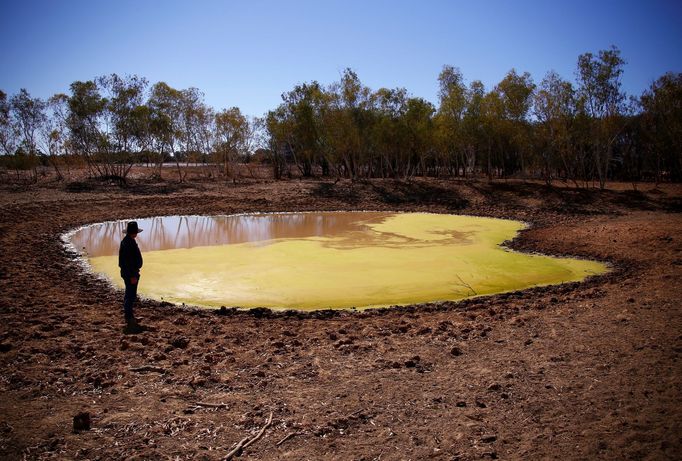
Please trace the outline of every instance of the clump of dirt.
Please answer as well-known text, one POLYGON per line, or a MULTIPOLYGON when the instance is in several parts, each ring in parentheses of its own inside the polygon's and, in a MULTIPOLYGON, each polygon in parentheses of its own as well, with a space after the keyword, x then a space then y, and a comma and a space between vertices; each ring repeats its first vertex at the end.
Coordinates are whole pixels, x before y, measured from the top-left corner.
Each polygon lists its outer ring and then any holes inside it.
POLYGON ((132 180, 127 188, 98 185, 80 190, 76 199, 63 185, 7 186, 0 194, 0 316, 0 458, 122 459, 222 459, 244 439, 256 441, 241 450, 248 459, 596 459, 674 459, 682 452, 681 295, 682 246, 679 186, 662 185, 655 191, 626 192, 628 185, 616 185, 605 192, 546 187, 540 184, 416 179, 412 181, 376 180, 351 184, 312 180, 228 183, 190 182, 181 186, 167 181, 132 180), (586 281, 466 300, 369 311, 272 312, 266 309, 206 311, 148 300, 141 301, 136 312, 147 329, 139 335, 123 335, 122 293, 79 269, 57 236, 78 225, 133 216, 228 213, 261 211, 370 210, 449 212, 521 219, 533 225, 510 244, 520 250, 595 258, 611 262, 615 271, 586 281))

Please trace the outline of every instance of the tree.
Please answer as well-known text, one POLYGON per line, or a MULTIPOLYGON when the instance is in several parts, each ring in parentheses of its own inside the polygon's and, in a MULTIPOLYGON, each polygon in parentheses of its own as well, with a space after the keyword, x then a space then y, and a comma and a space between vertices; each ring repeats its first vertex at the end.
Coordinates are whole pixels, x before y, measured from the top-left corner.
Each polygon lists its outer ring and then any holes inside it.
POLYGON ((408 154, 406 159, 404 159, 404 177, 407 178, 414 176, 418 170, 424 176, 426 172, 426 164, 429 160, 429 156, 433 151, 433 123, 432 116, 435 111, 434 105, 422 98, 409 98, 407 101, 407 108, 404 118, 405 127, 407 134, 407 140, 408 154))
POLYGON ((134 76, 120 77, 115 74, 84 82, 74 82, 71 86, 71 95, 68 99, 69 112, 67 120, 72 146, 84 155, 90 170, 102 178, 111 178, 123 183, 136 159, 136 151, 143 150, 147 137, 140 130, 147 126, 145 120, 140 120, 140 116, 145 112, 142 108, 147 83, 145 79, 134 76))
POLYGON ((48 154, 48 158, 55 171, 58 180, 63 180, 60 158, 64 159, 64 155, 68 153, 68 127, 67 123, 68 113, 68 96, 61 93, 52 96, 47 102, 47 110, 48 114, 45 122, 42 126, 40 138, 43 151, 48 154))
POLYGON ((445 66, 438 77, 439 83, 439 106, 436 116, 436 138, 443 156, 442 162, 447 163, 450 174, 459 175, 461 165, 466 171, 466 154, 464 138, 464 119, 467 107, 467 91, 462 74, 459 69, 451 66, 445 66))
POLYGON ((11 115, 11 105, 6 93, 0 90, 0 146, 5 155, 12 155, 15 151, 18 145, 19 133, 17 126, 11 115))
POLYGON ((655 179, 658 184, 664 171, 674 181, 682 181, 682 73, 666 73, 654 82, 641 96, 641 105, 644 111, 642 116, 645 135, 648 141, 649 153, 654 157, 655 179))
POLYGON ((324 151, 323 140, 321 132, 322 116, 322 110, 327 98, 323 88, 316 82, 294 86, 294 89, 282 95, 283 102, 276 110, 269 112, 267 125, 270 133, 273 138, 273 146, 285 156, 291 156, 303 176, 313 176, 313 165, 319 160, 318 156, 324 151))
POLYGON ((37 147, 39 131, 46 122, 47 118, 45 113, 46 105, 45 101, 39 98, 32 98, 26 89, 22 88, 19 93, 13 96, 10 100, 11 115, 14 121, 19 136, 22 152, 26 154, 28 162, 26 166, 30 167, 33 173, 33 182, 37 181, 38 150, 37 147))
POLYGON ((382 88, 373 94, 373 103, 376 113, 374 127, 372 136, 376 147, 379 166, 377 168, 381 177, 389 177, 396 178, 405 174, 402 170, 403 163, 402 159, 405 155, 407 133, 403 125, 404 118, 408 108, 408 97, 407 90, 403 88, 390 89, 382 88))
POLYGON ((226 177, 233 176, 233 169, 231 166, 239 156, 244 155, 247 151, 249 139, 250 131, 249 121, 236 106, 222 111, 215 115, 215 141, 214 149, 220 160, 224 166, 224 173, 226 177))
POLYGON ((490 182, 495 172, 498 176, 501 174, 503 162, 501 160, 504 150, 504 130, 505 126, 504 111, 504 104, 498 91, 490 91, 481 99, 481 112, 482 132, 484 136, 487 149, 483 150, 485 154, 486 165, 484 169, 490 182))
POLYGON ((484 85, 480 80, 475 80, 470 83, 466 93, 466 107, 462 123, 462 141, 464 145, 465 157, 465 164, 463 168, 463 175, 466 176, 468 171, 474 171, 477 165, 477 159, 481 155, 477 155, 489 141, 485 136, 484 127, 483 111, 484 107, 483 103, 486 93, 484 85))
POLYGON ((562 79, 555 71, 549 71, 542 81, 534 97, 534 113, 538 123, 536 131, 537 146, 541 153, 542 173, 546 182, 549 186, 552 181, 557 159, 559 158, 566 174, 572 174, 575 181, 574 169, 570 166, 574 163, 570 158, 574 151, 571 141, 571 124, 576 112, 575 91, 571 83, 562 79))
POLYGON ((530 139, 530 127, 527 118, 532 103, 535 86, 529 73, 517 74, 516 70, 512 68, 496 87, 494 91, 498 93, 502 108, 501 119, 497 127, 503 131, 502 135, 507 137, 506 144, 512 152, 503 152, 507 155, 502 166, 506 173, 517 171, 525 172, 526 168, 525 157, 529 149, 530 139))
POLYGON ((601 50, 596 57, 589 52, 579 56, 578 61, 577 76, 579 84, 579 94, 583 101, 583 107, 593 126, 590 135, 594 163, 598 176, 600 188, 604 190, 609 171, 609 166, 612 158, 614 143, 624 126, 621 116, 623 111, 624 94, 621 90, 621 78, 625 61, 621 58, 619 49, 614 46, 607 50, 601 50))
POLYGON ((183 179, 176 150, 180 140, 183 136, 182 131, 182 92, 171 87, 166 82, 158 82, 152 86, 147 104, 150 110, 150 128, 152 145, 157 155, 158 174, 160 175, 166 154, 172 156, 176 163, 181 183, 183 179))

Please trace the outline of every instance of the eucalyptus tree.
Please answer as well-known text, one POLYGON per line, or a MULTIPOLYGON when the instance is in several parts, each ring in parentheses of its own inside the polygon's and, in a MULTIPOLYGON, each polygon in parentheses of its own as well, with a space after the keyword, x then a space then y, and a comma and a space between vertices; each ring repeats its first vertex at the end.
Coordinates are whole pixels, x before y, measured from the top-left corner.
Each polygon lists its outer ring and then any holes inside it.
POLYGON ((180 97, 178 102, 180 106, 180 138, 183 154, 187 163, 191 161, 198 162, 197 154, 201 154, 202 144, 200 138, 201 125, 200 113, 208 109, 204 102, 204 94, 197 88, 191 87, 180 91, 180 97))
POLYGON ((402 172, 400 162, 407 144, 406 139, 407 134, 403 126, 403 122, 408 106, 408 97, 407 90, 403 88, 390 89, 382 88, 374 93, 373 97, 376 114, 373 136, 378 154, 378 171, 380 176, 398 178, 402 172))
POLYGON ((267 118, 267 127, 270 134, 273 138, 273 147, 286 157, 290 156, 303 176, 313 176, 313 164, 319 161, 319 155, 323 152, 322 123, 322 111, 328 97, 321 85, 316 82, 298 84, 290 91, 282 95, 283 101, 277 109, 268 113, 267 118))
MULTIPOLYGON (((205 104, 201 104, 197 109, 196 114, 196 147, 201 156, 202 163, 206 164, 214 152, 213 148, 216 136, 216 113, 214 109, 205 104)), ((210 169, 210 164, 206 166, 210 169)))
POLYGON ((360 123, 360 113, 363 109, 364 101, 361 95, 363 88, 355 74, 347 70, 341 81, 333 83, 328 90, 328 107, 325 112, 323 126, 318 129, 321 133, 324 128, 324 137, 331 161, 336 165, 337 175, 355 179, 362 175, 362 168, 361 161, 363 150, 363 141, 360 123))
POLYGON ((529 73, 518 74, 515 69, 511 69, 493 90, 498 93, 502 106, 501 116, 498 125, 502 131, 505 138, 506 144, 503 167, 506 172, 520 171, 524 174, 526 167, 525 157, 530 150, 530 125, 527 120, 532 103, 532 98, 535 86, 529 73))
POLYGON ((214 151, 223 165, 225 177, 234 177, 234 173, 232 165, 242 156, 247 152, 250 133, 250 124, 248 119, 241 113, 240 109, 236 107, 224 110, 215 114, 215 126, 214 151))
POLYGON ((432 158, 434 142, 433 115, 435 111, 434 105, 422 98, 412 97, 407 100, 407 109, 404 115, 404 124, 407 135, 407 140, 408 154, 402 163, 404 171, 403 176, 408 179, 418 173, 425 176, 427 172, 427 165, 432 158))
POLYGON ((600 188, 604 190, 609 171, 609 167, 613 154, 614 143, 624 126, 622 116, 624 107, 625 95, 621 90, 621 78, 625 61, 621 58, 619 49, 614 46, 607 50, 600 50, 596 56, 591 53, 581 54, 578 59, 577 75, 579 86, 579 94, 583 101, 583 107, 592 124, 592 129, 590 135, 593 161, 599 180, 600 188))
POLYGON ((539 150, 542 164, 542 174, 547 184, 551 184, 555 171, 560 163, 566 175, 576 181, 576 173, 575 164, 582 159, 576 155, 571 136, 572 123, 576 113, 576 99, 575 90, 570 82, 563 79, 553 70, 546 74, 534 96, 534 113, 537 121, 536 130, 537 146, 539 150))
POLYGON ((74 81, 70 86, 70 94, 68 98, 68 113, 66 121, 69 132, 69 138, 74 150, 83 156, 91 173, 101 177, 108 175, 106 169, 100 166, 99 154, 103 149, 106 141, 105 136, 100 129, 101 121, 106 105, 106 99, 102 97, 95 81, 74 81))
POLYGON ((125 180, 130 170, 137 159, 139 154, 145 147, 147 122, 144 118, 145 112, 142 108, 145 100, 145 92, 148 84, 146 80, 135 75, 122 77, 114 74, 97 78, 99 85, 107 95, 104 113, 105 133, 107 138, 105 164, 111 171, 112 175, 125 180))
POLYGON ((10 114, 19 136, 20 153, 26 154, 26 159, 22 159, 20 167, 30 169, 32 173, 32 180, 35 182, 38 178, 36 169, 39 163, 38 156, 38 146, 40 131, 47 120, 46 111, 46 102, 39 98, 34 98, 29 94, 27 90, 22 88, 19 93, 12 96, 10 100, 10 114))
POLYGON ((256 124, 256 128, 257 138, 261 143, 273 170, 273 178, 277 180, 282 179, 288 170, 288 157, 290 148, 290 144, 287 140, 289 136, 288 131, 286 111, 282 104, 276 109, 268 112, 263 118, 257 119, 256 124))
POLYGON ((17 126, 11 115, 11 105, 6 93, 0 90, 0 147, 5 155, 13 155, 18 145, 19 131, 17 126))
POLYGON ((458 175, 461 169, 466 169, 466 155, 464 137, 464 126, 463 122, 467 107, 467 89, 462 74, 459 69, 451 66, 445 66, 438 77, 439 85, 438 95, 439 105, 434 122, 436 126, 436 137, 438 148, 442 155, 439 161, 445 164, 449 173, 458 175))
POLYGON ((485 94, 481 100, 481 125, 484 141, 484 145, 479 156, 481 161, 485 160, 485 167, 483 168, 490 182, 494 176, 500 176, 502 172, 503 163, 503 153, 505 149, 505 127, 504 104, 499 92, 494 90, 485 94))
POLYGON ((183 137, 182 130, 182 92, 170 86, 164 82, 158 82, 152 86, 147 103, 150 110, 150 122, 151 142, 153 149, 157 154, 157 166, 159 176, 167 154, 175 160, 180 182, 183 178, 178 158, 177 151, 183 137))
POLYGON ((124 183, 137 158, 138 154, 145 146, 145 134, 139 131, 147 126, 139 117, 144 111, 140 109, 144 104, 145 91, 147 84, 146 80, 135 75, 120 77, 116 73, 84 82, 78 81, 71 84, 71 94, 68 98, 68 114, 66 121, 70 134, 70 145, 78 152, 83 154, 92 173, 104 178, 112 178, 124 183))
POLYGON ((54 95, 47 100, 47 113, 46 120, 41 127, 40 140, 41 150, 47 154, 50 162, 54 169, 58 180, 63 180, 63 174, 61 170, 62 163, 67 164, 65 159, 69 151, 68 128, 68 96, 62 93, 54 95))
POLYGON ((682 181, 682 73, 676 73, 668 72, 658 79, 641 95, 642 114, 644 130, 646 136, 650 154, 653 158, 656 183, 660 181, 664 171, 672 181, 682 181))
POLYGON ((485 136, 484 128, 483 109, 483 104, 486 92, 484 84, 479 80, 474 80, 469 85, 466 92, 466 106, 464 115, 462 121, 462 141, 464 145, 465 159, 464 165, 462 169, 462 173, 465 177, 469 171, 474 171, 481 156, 481 152, 488 146, 488 140, 485 136))
POLYGON ((336 156, 341 160, 347 176, 354 179, 371 175, 371 164, 374 159, 374 151, 372 143, 372 126, 374 122, 372 114, 372 93, 370 89, 362 84, 357 74, 348 67, 343 73, 339 81, 331 85, 328 90, 331 100, 330 104, 331 110, 336 113, 337 127, 332 140, 336 146, 336 156))

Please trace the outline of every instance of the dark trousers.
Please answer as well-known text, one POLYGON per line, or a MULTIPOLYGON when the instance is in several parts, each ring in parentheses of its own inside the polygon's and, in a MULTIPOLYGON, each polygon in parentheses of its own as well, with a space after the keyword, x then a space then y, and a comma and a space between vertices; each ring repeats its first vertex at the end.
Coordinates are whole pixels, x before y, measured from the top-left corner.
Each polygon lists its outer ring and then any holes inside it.
POLYGON ((124 277, 125 288, 124 303, 124 316, 126 321, 130 320, 134 318, 133 311, 133 306, 135 301, 137 297, 137 289, 139 282, 139 276, 137 276, 137 283, 133 284, 131 282, 130 277, 124 277))

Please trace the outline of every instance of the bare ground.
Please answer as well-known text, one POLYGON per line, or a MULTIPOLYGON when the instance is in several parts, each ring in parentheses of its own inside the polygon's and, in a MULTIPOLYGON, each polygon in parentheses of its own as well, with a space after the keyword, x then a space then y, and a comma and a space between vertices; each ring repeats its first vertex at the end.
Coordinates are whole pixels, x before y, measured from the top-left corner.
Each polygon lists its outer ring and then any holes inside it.
POLYGON ((0 195, 0 457, 7 459, 221 459, 243 438, 257 433, 272 411, 274 420, 261 439, 243 451, 242 459, 445 460, 504 459, 678 459, 682 456, 682 284, 682 188, 675 185, 633 193, 625 184, 604 192, 563 188, 549 189, 537 184, 446 181, 376 181, 360 183, 313 181, 255 182, 242 184, 147 182, 139 180, 123 190, 113 185, 87 183, 3 186, 0 195), (106 220, 158 215, 341 209, 411 210, 513 217, 534 224, 510 244, 517 249, 583 256, 612 262, 613 273, 589 281, 450 303, 440 303, 364 312, 274 313, 267 311, 204 311, 143 300, 137 311, 151 329, 139 335, 122 335, 121 293, 81 270, 59 243, 59 234, 78 225, 106 220), (90 413, 91 430, 73 432, 73 417, 82 411, 90 413))

